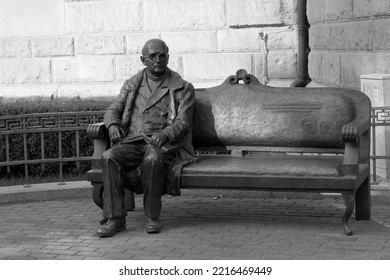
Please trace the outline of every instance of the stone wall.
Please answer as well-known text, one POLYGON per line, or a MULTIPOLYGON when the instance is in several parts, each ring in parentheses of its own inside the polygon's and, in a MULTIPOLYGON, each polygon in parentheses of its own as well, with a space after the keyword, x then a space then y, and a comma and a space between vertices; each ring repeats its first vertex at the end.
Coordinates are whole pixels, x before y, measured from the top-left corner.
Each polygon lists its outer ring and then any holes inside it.
POLYGON ((390 0, 307 0, 307 6, 308 19, 311 26, 309 32, 309 43, 311 50, 309 57, 309 73, 314 82, 330 85, 354 88, 360 89, 360 74, 390 73, 390 0))
POLYGON ((244 68, 266 82, 276 85, 288 85, 296 76, 296 54, 297 44, 296 19, 296 1, 290 0, 119 0, 2 0, 0 4, 0 86, 1 96, 16 97, 39 95, 60 97, 116 95, 124 80, 144 67, 139 58, 142 45, 148 39, 157 37, 165 40, 170 48, 170 67, 180 73, 197 87, 216 85, 240 68, 244 68))

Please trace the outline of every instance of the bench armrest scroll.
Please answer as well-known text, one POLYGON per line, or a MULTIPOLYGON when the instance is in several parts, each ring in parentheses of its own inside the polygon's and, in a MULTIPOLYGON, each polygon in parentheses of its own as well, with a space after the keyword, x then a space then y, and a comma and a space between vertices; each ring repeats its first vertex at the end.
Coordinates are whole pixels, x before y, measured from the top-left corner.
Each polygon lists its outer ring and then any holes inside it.
POLYGON ((358 143, 361 135, 370 129, 370 120, 367 118, 358 118, 343 126, 342 129, 342 138, 343 142, 348 143, 358 143))
POLYGON ((98 123, 90 124, 87 128, 87 134, 88 138, 93 139, 104 139, 108 137, 107 129, 103 122, 98 123))

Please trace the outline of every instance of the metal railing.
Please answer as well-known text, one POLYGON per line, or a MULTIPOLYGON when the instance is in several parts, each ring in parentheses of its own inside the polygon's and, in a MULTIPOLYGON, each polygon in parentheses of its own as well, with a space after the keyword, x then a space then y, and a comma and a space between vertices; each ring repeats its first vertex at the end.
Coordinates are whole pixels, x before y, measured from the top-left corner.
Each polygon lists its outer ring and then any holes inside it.
MULTIPOLYGON (((371 112, 371 154, 370 158, 372 161, 372 184, 378 184, 377 177, 377 169, 378 167, 377 160, 390 160, 390 155, 386 154, 386 134, 385 127, 390 125, 390 106, 383 106, 381 107, 372 107, 371 112), (377 155, 378 149, 381 154, 377 155), (378 146, 378 137, 381 143, 380 142, 378 146), (383 127, 381 132, 380 129, 381 127, 383 127)), ((388 167, 385 164, 385 168, 390 168, 390 163, 388 167)))
MULTIPOLYGON (((85 131, 89 124, 103 121, 104 111, 93 111, 91 112, 74 112, 52 113, 39 113, 22 115, 4 116, 0 116, 0 137, 5 137, 5 161, 0 161, 0 167, 6 166, 8 174, 10 171, 10 167, 17 165, 24 165, 25 184, 28 185, 29 173, 28 166, 32 164, 42 164, 43 168, 45 163, 59 163, 59 182, 62 183, 63 179, 63 163, 68 162, 76 162, 79 167, 80 161, 88 161, 92 158, 89 156, 80 156, 80 131, 85 131), (58 135, 58 157, 52 158, 45 157, 45 147, 44 134, 49 132, 56 132, 58 135), (27 136, 31 133, 40 133, 40 141, 41 159, 29 159, 29 154, 27 142, 27 136), (76 156, 67 157, 63 157, 63 148, 62 133, 70 131, 75 131, 75 144, 76 156), (16 134, 23 135, 23 159, 14 160, 10 159, 10 138, 16 134)), ((372 107, 371 114, 371 133, 372 137, 371 140, 372 146, 370 159, 372 160, 372 183, 377 185, 377 160, 390 160, 390 155, 383 154, 377 155, 378 146, 377 139, 377 127, 383 127, 390 126, 390 107, 372 107)))
POLYGON ((25 186, 29 186, 29 165, 34 164, 41 164, 44 170, 45 163, 59 163, 59 184, 63 183, 63 164, 67 162, 76 162, 78 169, 81 161, 88 161, 92 158, 89 156, 80 156, 80 131, 84 132, 89 124, 103 121, 103 111, 92 111, 90 112, 72 112, 50 113, 40 113, 20 115, 4 116, 0 116, 0 135, 2 142, 4 138, 4 142, 2 151, 6 154, 1 157, 6 160, 0 161, 0 167, 6 167, 6 172, 11 173, 11 166, 24 165, 25 186), (59 157, 45 157, 45 149, 46 147, 44 138, 46 133, 57 133, 58 149, 57 153, 59 157), (63 145, 69 145, 69 143, 63 143, 63 134, 69 132, 75 132, 75 148, 75 156, 63 157, 63 145), (34 133, 40 135, 40 147, 33 147, 35 151, 40 149, 40 158, 33 159, 29 158, 28 141, 28 136, 34 133), (22 159, 11 159, 10 154, 11 149, 13 149, 15 144, 12 140, 18 135, 22 135, 23 154, 22 159))

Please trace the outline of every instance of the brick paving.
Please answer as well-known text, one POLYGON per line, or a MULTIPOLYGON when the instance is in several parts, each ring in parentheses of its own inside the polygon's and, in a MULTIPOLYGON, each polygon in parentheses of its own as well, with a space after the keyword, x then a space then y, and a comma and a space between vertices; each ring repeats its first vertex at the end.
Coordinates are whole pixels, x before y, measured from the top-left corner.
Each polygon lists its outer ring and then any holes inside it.
POLYGON ((347 259, 390 260, 390 204, 386 202, 374 202, 372 208, 372 219, 368 221, 357 221, 351 216, 350 224, 354 232, 354 236, 345 236, 341 223, 344 206, 342 199, 338 196, 328 196, 321 199, 245 198, 231 198, 195 197, 190 196, 174 197, 165 196, 163 200, 162 233, 150 235, 145 233, 144 227, 145 219, 142 208, 142 197, 136 196, 136 210, 129 212, 127 219, 127 230, 111 238, 100 238, 95 235, 102 210, 95 206, 90 198, 80 198, 18 203, 0 205, 1 224, 0 229, 0 259, 22 259, 26 260, 45 259, 79 260, 86 259, 113 259, 158 260, 163 259, 202 260, 243 259, 296 260, 329 259, 336 260, 347 259))

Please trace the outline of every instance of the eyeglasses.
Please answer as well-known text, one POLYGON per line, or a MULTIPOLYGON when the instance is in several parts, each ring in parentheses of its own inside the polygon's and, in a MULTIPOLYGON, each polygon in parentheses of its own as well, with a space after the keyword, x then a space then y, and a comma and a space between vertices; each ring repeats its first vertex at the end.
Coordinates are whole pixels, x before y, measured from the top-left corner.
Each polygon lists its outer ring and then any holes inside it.
POLYGON ((164 60, 168 58, 168 54, 164 53, 152 53, 151 55, 147 56, 143 56, 143 57, 148 59, 154 62, 157 61, 158 57, 160 60, 164 60))

